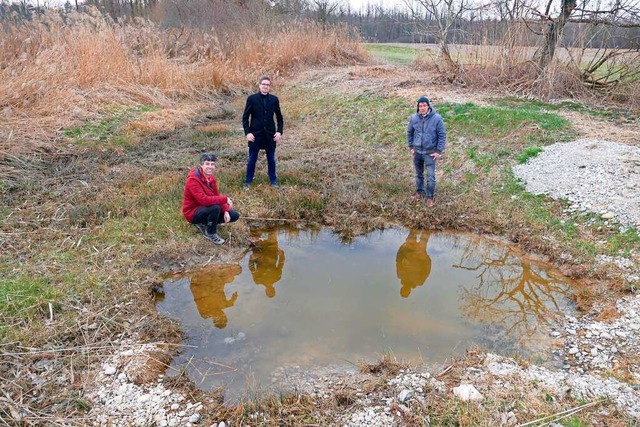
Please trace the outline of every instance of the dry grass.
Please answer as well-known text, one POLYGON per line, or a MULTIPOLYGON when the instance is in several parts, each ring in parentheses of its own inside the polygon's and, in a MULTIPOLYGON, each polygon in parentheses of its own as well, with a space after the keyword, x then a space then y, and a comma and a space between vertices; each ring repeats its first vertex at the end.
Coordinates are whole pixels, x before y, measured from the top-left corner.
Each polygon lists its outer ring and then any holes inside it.
MULTIPOLYGON (((450 51, 455 67, 444 67, 437 46, 431 45, 419 50, 414 66, 430 71, 435 70, 441 78, 449 82, 465 86, 538 97, 547 99, 574 98, 592 101, 606 99, 611 102, 640 108, 640 71, 638 67, 640 54, 637 50, 628 50, 597 48, 558 47, 553 61, 542 73, 534 59, 537 48, 531 46, 531 28, 518 22, 509 25, 500 42, 489 44, 481 40, 475 45, 450 44, 450 51), (608 57, 603 66, 591 73, 585 72, 595 64, 608 57), (622 73, 627 74, 621 78, 622 73)), ((581 44, 585 45, 588 38, 588 26, 584 27, 581 44)))
MULTIPOLYGON (((0 26, 0 112, 3 121, 0 127, 0 157, 38 152, 67 152, 60 130, 94 118, 109 106, 147 105, 170 109, 183 101, 205 101, 222 92, 244 91, 262 74, 279 75, 299 66, 360 61, 365 57, 364 51, 349 39, 346 32, 340 29, 324 30, 312 24, 294 23, 256 39, 252 28, 235 33, 238 42, 230 46, 207 33, 193 30, 179 52, 174 49, 174 35, 144 20, 130 25, 116 24, 91 8, 87 14, 70 14, 65 23, 59 15, 50 12, 33 21, 0 26)), ((184 123, 167 116, 149 125, 139 123, 131 126, 156 132, 162 123, 168 131, 184 123)))

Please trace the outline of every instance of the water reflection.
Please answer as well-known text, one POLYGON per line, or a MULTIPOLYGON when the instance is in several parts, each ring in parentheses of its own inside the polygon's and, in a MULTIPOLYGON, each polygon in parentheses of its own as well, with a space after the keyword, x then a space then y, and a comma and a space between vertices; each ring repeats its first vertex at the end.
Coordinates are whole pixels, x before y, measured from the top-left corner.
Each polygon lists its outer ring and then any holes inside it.
POLYGON ((285 261, 285 255, 283 250, 278 246, 277 231, 273 230, 266 232, 267 237, 258 241, 253 249, 249 259, 248 266, 255 284, 265 286, 265 293, 270 299, 276 295, 275 284, 282 279, 282 273, 285 261))
POLYGON ((475 272, 477 280, 475 285, 463 288, 461 299, 463 312, 472 319, 483 322, 498 322, 504 326, 507 334, 515 330, 532 332, 539 323, 549 324, 551 320, 562 313, 560 302, 569 297, 568 280, 541 262, 537 262, 518 252, 514 248, 483 245, 468 241, 462 253, 460 262, 453 267, 475 272))
POLYGON ((290 365, 304 369, 337 364, 354 366, 361 360, 373 361, 381 355, 391 353, 400 360, 431 363, 440 363, 453 356, 462 355, 470 347, 478 345, 500 354, 529 356, 531 344, 543 346, 549 330, 539 327, 569 307, 567 280, 549 266, 526 257, 509 247, 473 235, 401 229, 385 230, 358 237, 346 245, 327 229, 255 231, 256 244, 237 265, 219 266, 191 273, 181 279, 165 281, 165 299, 158 302, 158 311, 180 319, 187 336, 185 351, 172 362, 177 372, 184 370, 203 390, 224 385, 227 399, 240 394, 249 375, 262 384, 275 384, 274 372, 290 365))
POLYGON ((195 271, 191 276, 190 287, 193 298, 200 316, 204 319, 211 318, 215 327, 222 329, 226 327, 228 320, 223 310, 233 306, 238 297, 237 291, 232 294, 231 298, 227 298, 224 288, 228 284, 233 282, 234 278, 242 272, 242 268, 238 265, 222 265, 195 271))
POLYGON ((425 283, 431 271, 431 259, 427 252, 427 246, 430 235, 429 231, 411 230, 408 235, 405 241, 398 250, 396 257, 396 274, 401 283, 400 295, 404 298, 408 297, 413 289, 425 283))

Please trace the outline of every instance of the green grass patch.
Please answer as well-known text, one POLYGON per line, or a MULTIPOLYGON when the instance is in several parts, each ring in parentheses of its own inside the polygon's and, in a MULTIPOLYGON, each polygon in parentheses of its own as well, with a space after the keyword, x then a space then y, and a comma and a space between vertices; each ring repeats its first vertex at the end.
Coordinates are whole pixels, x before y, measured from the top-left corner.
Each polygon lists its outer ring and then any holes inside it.
POLYGON ((446 103, 436 106, 439 113, 443 116, 447 129, 451 136, 462 135, 469 137, 475 137, 490 141, 495 141, 507 139, 507 143, 514 141, 527 141, 522 139, 528 136, 551 142, 567 139, 564 133, 570 129, 570 122, 554 114, 523 108, 489 107, 480 107, 472 103, 460 104, 450 104, 446 103))
POLYGON ((364 45, 369 54, 371 54, 374 58, 394 64, 408 64, 414 61, 418 54, 418 48, 406 46, 399 46, 384 44, 365 43, 364 45))
POLYGON ((410 114, 414 111, 405 99, 397 97, 385 97, 373 92, 369 92, 358 96, 328 96, 324 98, 317 104, 310 104, 307 112, 310 119, 318 126, 318 119, 328 122, 320 127, 327 130, 316 137, 319 145, 333 145, 337 142, 348 140, 370 144, 389 143, 404 144, 406 140, 406 128, 410 114))
POLYGON ((495 100, 496 106, 507 108, 513 108, 535 112, 571 111, 588 114, 595 117, 601 117, 611 119, 618 117, 623 110, 616 110, 597 108, 572 101, 564 101, 556 103, 549 103, 538 100, 510 97, 495 100))
POLYGON ((479 152, 477 147, 471 146, 465 148, 465 153, 467 154, 468 158, 472 160, 476 166, 482 169, 487 173, 497 162, 497 157, 491 153, 483 152, 479 152))
POLYGON ((99 120, 90 120, 80 126, 64 129, 62 133, 73 141, 77 145, 83 147, 96 147, 102 144, 106 144, 115 147, 126 147, 130 146, 130 137, 123 132, 125 125, 136 120, 145 113, 157 110, 159 108, 141 105, 133 108, 113 107, 107 109, 104 117, 99 120))
POLYGON ((630 228, 622 232, 610 235, 607 240, 610 255, 621 255, 625 257, 629 257, 633 251, 637 251, 640 246, 640 235, 637 229, 633 228, 630 228))
POLYGON ((525 163, 531 158, 536 156, 543 151, 544 151, 544 149, 540 147, 529 147, 524 150, 524 152, 517 157, 517 160, 519 164, 523 164, 525 163))
MULTIPOLYGON (((14 276, 2 277, 2 286, 0 286, 0 317, 11 317, 30 318, 44 309, 44 305, 55 300, 61 296, 61 292, 44 278, 32 277, 25 275, 19 274, 14 276)), ((8 271, 8 268, 3 267, 3 270, 8 271)))

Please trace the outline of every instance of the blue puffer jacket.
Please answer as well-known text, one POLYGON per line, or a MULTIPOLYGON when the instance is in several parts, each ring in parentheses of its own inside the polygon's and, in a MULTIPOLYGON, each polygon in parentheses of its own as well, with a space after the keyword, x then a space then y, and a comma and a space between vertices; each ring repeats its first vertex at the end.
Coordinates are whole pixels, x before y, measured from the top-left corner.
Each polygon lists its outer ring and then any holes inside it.
POLYGON ((430 154, 436 152, 441 153, 445 150, 446 142, 446 129, 442 118, 431 106, 427 114, 424 118, 419 113, 415 113, 410 117, 407 129, 407 142, 410 149, 413 148, 417 153, 424 154, 430 154))

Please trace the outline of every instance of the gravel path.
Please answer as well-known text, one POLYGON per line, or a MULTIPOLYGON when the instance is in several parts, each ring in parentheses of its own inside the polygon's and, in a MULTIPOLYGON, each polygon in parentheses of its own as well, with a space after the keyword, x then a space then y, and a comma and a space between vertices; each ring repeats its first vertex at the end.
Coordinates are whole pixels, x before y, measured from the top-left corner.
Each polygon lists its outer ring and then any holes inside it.
POLYGON ((527 191, 536 194, 546 194, 554 198, 567 199, 570 204, 569 211, 579 211, 596 213, 606 220, 611 220, 627 226, 640 227, 640 147, 631 146, 609 141, 593 140, 579 140, 574 142, 554 144, 545 148, 538 156, 530 159, 527 163, 514 167, 514 174, 525 182, 527 191))

